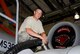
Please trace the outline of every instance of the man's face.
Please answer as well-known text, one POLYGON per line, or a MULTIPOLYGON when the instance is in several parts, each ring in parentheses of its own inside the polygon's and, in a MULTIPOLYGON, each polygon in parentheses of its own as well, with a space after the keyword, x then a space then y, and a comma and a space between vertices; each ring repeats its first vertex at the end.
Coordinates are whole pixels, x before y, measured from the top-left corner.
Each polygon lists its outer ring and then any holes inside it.
POLYGON ((38 9, 35 11, 34 10, 34 15, 38 20, 42 15, 42 11, 38 9))

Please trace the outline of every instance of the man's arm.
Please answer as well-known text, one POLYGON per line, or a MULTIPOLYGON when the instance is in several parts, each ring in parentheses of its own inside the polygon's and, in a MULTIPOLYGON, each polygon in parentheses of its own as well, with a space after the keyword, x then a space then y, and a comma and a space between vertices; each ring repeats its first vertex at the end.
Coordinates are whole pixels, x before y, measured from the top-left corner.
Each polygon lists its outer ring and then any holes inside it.
POLYGON ((41 35, 43 38, 46 38, 46 36, 45 32, 42 32, 41 35))
POLYGON ((30 35, 36 37, 42 40, 43 39, 42 36, 41 36, 33 31, 32 29, 28 28, 27 27, 26 32, 30 35))
POLYGON ((42 32, 41 35, 45 41, 46 45, 48 41, 47 42, 47 37, 45 32, 42 32))

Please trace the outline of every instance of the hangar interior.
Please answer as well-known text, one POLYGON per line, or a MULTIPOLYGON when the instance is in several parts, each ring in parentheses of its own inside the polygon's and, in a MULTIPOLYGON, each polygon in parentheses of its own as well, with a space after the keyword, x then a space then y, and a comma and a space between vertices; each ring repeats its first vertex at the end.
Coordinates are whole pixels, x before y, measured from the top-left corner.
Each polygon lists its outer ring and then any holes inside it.
MULTIPOLYGON (((77 12, 79 16, 80 14, 80 0, 19 0, 19 18, 18 22, 19 26, 19 28, 21 24, 27 16, 33 15, 33 11, 38 8, 39 8, 43 11, 43 15, 40 20, 42 21, 43 25, 47 35, 48 35, 49 32, 52 27, 56 24, 60 22, 64 22, 64 21, 73 23, 80 26, 80 19, 75 19, 75 17, 74 17, 77 12)), ((6 15, 12 19, 16 21, 16 7, 17 3, 16 5, 16 0, 0 0, 0 13, 2 13, 6 15)), ((15 37, 15 33, 16 29, 14 28, 16 28, 16 24, 8 20, 1 16, 0 17, 0 31, 2 32, 3 31, 9 35, 14 38, 15 37)))

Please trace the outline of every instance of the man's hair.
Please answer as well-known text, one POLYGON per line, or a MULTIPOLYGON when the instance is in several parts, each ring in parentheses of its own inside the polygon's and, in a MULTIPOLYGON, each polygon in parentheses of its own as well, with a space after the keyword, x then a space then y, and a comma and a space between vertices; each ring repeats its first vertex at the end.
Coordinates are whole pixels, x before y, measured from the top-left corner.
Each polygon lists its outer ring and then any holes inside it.
POLYGON ((37 11, 43 12, 42 11, 41 9, 35 9, 35 13, 37 11))

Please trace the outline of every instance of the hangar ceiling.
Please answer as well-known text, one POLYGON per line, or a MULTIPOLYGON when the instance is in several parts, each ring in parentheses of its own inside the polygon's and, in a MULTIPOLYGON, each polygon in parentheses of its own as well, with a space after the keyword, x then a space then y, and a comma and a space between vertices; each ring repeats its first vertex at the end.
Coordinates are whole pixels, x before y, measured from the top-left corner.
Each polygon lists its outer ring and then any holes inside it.
MULTIPOLYGON (((75 12, 80 12, 80 0, 20 0, 20 3, 23 4, 24 7, 25 7, 25 11, 27 11, 26 13, 28 13, 29 16, 29 13, 30 13, 30 16, 36 8, 39 8, 42 9, 43 12, 43 17, 42 17, 42 20, 44 24, 46 24, 51 22, 55 22, 63 19, 64 17, 72 16, 75 15, 75 12), (28 11, 29 11, 29 12, 28 11)), ((27 16, 27 15, 26 16, 27 16)))
MULTIPOLYGON (((42 9, 43 13, 43 15, 41 19, 44 25, 45 24, 46 24, 59 21, 65 18, 66 17, 70 16, 74 16, 75 15, 75 11, 76 12, 80 13, 80 0, 19 0, 20 6, 20 10, 19 8, 20 12, 18 13, 20 13, 19 17, 21 17, 19 19, 20 23, 28 16, 33 14, 33 11, 37 8, 38 8, 42 9)), ((16 13, 16 4, 15 0, 3 0, 5 1, 7 5, 14 17, 15 17, 16 13)), ((0 10, 2 12, 3 12, 1 7, 0 10)))
MULTIPOLYGON (((42 15, 41 21, 42 21, 44 25, 46 25, 50 23, 54 23, 62 20, 65 18, 70 17, 71 19, 69 20, 72 20, 71 16, 74 16, 76 11, 77 12, 78 12, 80 16, 80 0, 19 0, 20 5, 19 6, 19 27, 20 25, 26 17, 33 14, 33 12, 36 8, 40 8, 43 12, 43 17, 42 15)), ((4 11, 5 8, 2 2, 1 1, 4 1, 4 5, 5 3, 8 9, 9 8, 8 12, 9 11, 10 11, 12 16, 11 19, 12 17, 15 21, 16 17, 16 0, 0 0, 0 8, 0 12, 6 14, 7 14, 7 12, 5 13, 5 9, 4 11)), ((15 35, 15 28, 13 23, 7 20, 0 16, 0 31, 3 30, 9 34, 10 35, 14 37, 15 35)), ((50 26, 49 27, 53 25, 51 24, 47 26, 45 27, 47 27, 50 26)), ((46 30, 50 30, 48 29, 50 28, 46 29, 46 30)), ((79 23, 80 25, 80 22, 79 23)))

